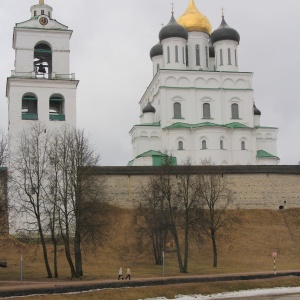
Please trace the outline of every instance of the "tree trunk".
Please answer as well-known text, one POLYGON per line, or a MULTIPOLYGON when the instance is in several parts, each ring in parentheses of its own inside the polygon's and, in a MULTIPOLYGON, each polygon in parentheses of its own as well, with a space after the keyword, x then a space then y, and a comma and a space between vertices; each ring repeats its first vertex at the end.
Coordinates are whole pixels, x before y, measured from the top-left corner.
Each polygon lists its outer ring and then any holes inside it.
POLYGON ((186 273, 186 270, 184 268, 181 255, 180 246, 178 237, 176 229, 172 230, 172 231, 175 243, 177 256, 179 267, 180 272, 182 273, 186 273))
POLYGON ((83 276, 82 261, 81 246, 80 237, 77 229, 75 233, 74 244, 75 261, 76 271, 76 277, 79 277, 83 276))
POLYGON ((74 266, 71 255, 70 246, 69 238, 68 235, 66 235, 65 240, 65 253, 68 263, 70 267, 71 275, 72 278, 75 278, 76 276, 76 274, 74 266))
POLYGON ((215 235, 212 235, 212 236, 211 240, 212 238, 213 254, 213 266, 214 268, 217 267, 218 263, 217 250, 216 239, 215 235))
POLYGON ((188 273, 188 260, 189 244, 189 230, 188 225, 186 220, 185 229, 185 238, 184 255, 184 272, 187 273, 188 273))
POLYGON ((55 278, 58 278, 58 270, 57 255, 57 241, 55 241, 54 244, 54 268, 55 278))
POLYGON ((43 252, 43 256, 48 278, 52 278, 52 274, 49 263, 47 253, 47 249, 46 244, 43 233, 40 220, 38 217, 38 228, 41 241, 43 252))

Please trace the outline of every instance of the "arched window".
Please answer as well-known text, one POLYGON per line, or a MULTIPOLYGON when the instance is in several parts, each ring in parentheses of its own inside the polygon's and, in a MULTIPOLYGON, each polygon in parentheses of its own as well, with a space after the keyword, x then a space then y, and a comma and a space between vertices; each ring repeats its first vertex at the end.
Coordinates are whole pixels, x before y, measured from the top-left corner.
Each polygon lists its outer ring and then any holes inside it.
POLYGON ((202 140, 202 149, 207 149, 207 145, 206 140, 202 140))
POLYGON ((182 52, 183 64, 185 64, 185 49, 186 48, 182 47, 182 52))
POLYGON ((51 18, 51 12, 49 10, 48 15, 48 17, 51 18))
POLYGON ((175 62, 179 62, 178 57, 178 47, 176 44, 175 49, 175 62))
POLYGON ((238 66, 237 57, 237 50, 235 48, 235 65, 238 66))
POLYGON ((246 148, 245 141, 242 141, 241 144, 241 150, 246 150, 246 148))
POLYGON ((43 9, 42 11, 41 9, 41 15, 44 15, 45 14, 43 9))
POLYGON ((208 69, 208 63, 209 57, 208 59, 209 53, 208 52, 208 48, 206 45, 205 49, 206 59, 206 66, 208 69))
POLYGON ((52 67, 52 51, 49 45, 42 43, 37 45, 36 45, 34 49, 34 67, 37 78, 38 77, 51 79, 52 67))
POLYGON ((223 140, 220 140, 220 149, 224 149, 224 144, 223 140))
POLYGON ((60 95, 52 95, 49 100, 49 120, 54 121, 65 121, 64 108, 64 98, 60 95))
POLYGON ((179 102, 175 102, 173 106, 174 110, 174 118, 176 119, 180 119, 181 117, 181 104, 179 102))
POLYGON ((34 17, 37 16, 37 11, 35 9, 34 13, 34 17))
POLYGON ((170 48, 168 45, 167 50, 167 63, 170 63, 170 48))
POLYGON ((196 54, 196 65, 199 66, 200 66, 200 48, 198 44, 195 46, 196 54))
POLYGON ((231 62, 231 50, 232 49, 228 48, 228 65, 229 65, 233 64, 231 62))
POLYGON ((223 52, 221 48, 220 51, 220 65, 223 65, 223 52))
POLYGON ((184 150, 183 147, 183 143, 184 142, 180 141, 178 143, 178 150, 184 150))
POLYGON ((157 63, 157 73, 159 71, 160 67, 159 63, 158 65, 157 63))
POLYGON ((208 103, 204 103, 203 106, 203 117, 204 119, 208 119, 211 118, 210 109, 210 104, 208 103))
POLYGON ((38 100, 35 94, 29 93, 27 93, 23 95, 22 100, 22 119, 25 120, 38 120, 38 100))
POLYGON ((239 119, 239 107, 237 103, 233 103, 231 106, 231 109, 232 119, 239 119))

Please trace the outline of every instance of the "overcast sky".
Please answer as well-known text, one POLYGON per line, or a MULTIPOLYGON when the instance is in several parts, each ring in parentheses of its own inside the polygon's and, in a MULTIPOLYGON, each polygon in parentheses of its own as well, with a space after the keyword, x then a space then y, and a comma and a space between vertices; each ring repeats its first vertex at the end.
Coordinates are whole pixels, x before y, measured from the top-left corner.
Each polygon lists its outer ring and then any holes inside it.
MULTIPOLYGON (((53 18, 74 30, 71 41, 71 72, 76 74, 76 79, 80 80, 77 93, 77 125, 88 132, 94 145, 101 156, 101 165, 126 165, 132 158, 129 132, 133 125, 139 123, 139 108, 138 103, 152 78, 152 63, 149 57, 149 51, 158 41, 158 35, 162 23, 168 24, 171 14, 171 0, 117 0, 113 1, 95 0, 45 0, 45 3, 53 7, 53 18)), ((224 7, 226 22, 240 33, 241 39, 239 49, 239 67, 242 72, 254 72, 253 85, 256 105, 262 112, 261 125, 278 127, 278 155, 281 159, 280 164, 297 164, 300 160, 300 50, 299 32, 300 28, 300 0, 195 0, 198 9, 208 17, 214 30, 221 24, 221 8, 224 7)), ((1 0, 0 13, 1 24, 0 29, 1 42, 0 51, 0 128, 7 128, 7 100, 5 96, 6 80, 14 66, 14 51, 12 47, 12 37, 14 24, 30 19, 30 6, 38 3, 38 0, 1 0)), ((180 17, 188 7, 189 0, 173 0, 176 19, 180 17)))

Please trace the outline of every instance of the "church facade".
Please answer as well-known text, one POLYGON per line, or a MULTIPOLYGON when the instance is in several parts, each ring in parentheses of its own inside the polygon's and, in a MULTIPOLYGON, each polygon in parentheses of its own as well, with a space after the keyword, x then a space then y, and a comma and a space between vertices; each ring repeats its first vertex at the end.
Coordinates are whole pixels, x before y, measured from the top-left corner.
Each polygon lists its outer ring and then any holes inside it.
POLYGON ((130 132, 132 145, 133 159, 127 165, 134 166, 156 166, 162 163, 166 155, 172 156, 172 164, 185 164, 188 160, 194 165, 206 163, 221 165, 276 165, 279 161, 277 154, 277 127, 265 127, 260 124, 261 113, 254 103, 252 82, 253 72, 239 72, 238 48, 240 41, 240 36, 238 32, 227 24, 223 15, 220 27, 213 31, 208 18, 199 12, 193 0, 190 0, 189 6, 184 14, 176 22, 173 12, 169 23, 159 31, 159 42, 150 50, 150 55, 153 65, 153 79, 139 102, 140 108, 140 124, 133 126, 130 132))
POLYGON ((7 80, 6 95, 8 99, 8 117, 9 125, 8 129, 9 143, 9 154, 18 148, 18 136, 21 131, 31 129, 33 124, 38 121, 45 125, 45 127, 51 130, 62 128, 67 125, 74 128, 76 125, 76 96, 77 86, 79 82, 75 78, 75 74, 70 74, 70 39, 72 35, 72 31, 66 26, 60 23, 53 18, 53 11, 52 7, 44 3, 44 0, 39 0, 39 4, 33 5, 30 9, 31 15, 29 20, 16 24, 13 36, 13 48, 15 51, 15 68, 7 80))

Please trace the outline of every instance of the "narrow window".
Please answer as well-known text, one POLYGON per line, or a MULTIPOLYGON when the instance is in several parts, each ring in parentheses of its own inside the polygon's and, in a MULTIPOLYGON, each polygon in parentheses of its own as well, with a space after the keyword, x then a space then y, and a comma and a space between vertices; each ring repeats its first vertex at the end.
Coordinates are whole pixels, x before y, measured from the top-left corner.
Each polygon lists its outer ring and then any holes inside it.
POLYGON ((49 10, 48 15, 48 17, 51 18, 51 12, 49 10))
POLYGON ((239 119, 239 107, 237 103, 235 103, 231 105, 231 109, 232 119, 239 119))
POLYGON ((160 67, 159 63, 158 65, 157 63, 157 73, 159 71, 160 67))
POLYGON ((183 147, 183 143, 184 142, 180 141, 178 143, 178 150, 184 150, 183 147))
POLYGON ((233 64, 231 62, 231 50, 232 49, 228 48, 228 65, 229 65, 233 64))
POLYGON ((170 48, 168 45, 167 50, 167 63, 170 63, 170 48))
POLYGON ((180 119, 181 117, 181 104, 179 102, 175 102, 173 106, 174 108, 174 118, 176 119, 180 119))
POLYGON ((188 45, 186 45, 185 49, 186 47, 186 52, 185 50, 186 54, 186 65, 189 66, 189 62, 188 53, 188 45))
POLYGON ((43 9, 42 11, 41 9, 41 15, 44 15, 45 14, 43 9))
POLYGON ((235 65, 238 66, 237 59, 237 50, 235 48, 235 65))
POLYGON ((200 66, 200 48, 198 44, 195 46, 196 54, 196 65, 199 66, 200 66))
POLYGON ((182 55, 183 60, 183 64, 185 64, 185 54, 184 47, 182 47, 182 53, 183 57, 182 55))
POLYGON ((34 16, 37 16, 37 11, 35 9, 34 14, 34 16))
POLYGON ((220 51, 220 65, 223 65, 223 52, 221 48, 220 51))
POLYGON ((223 140, 220 140, 220 149, 224 149, 224 145, 223 140))
POLYGON ((178 47, 176 44, 175 49, 175 62, 179 62, 178 57, 178 47))
POLYGON ((203 117, 204 119, 208 119, 211 118, 210 111, 210 104, 208 103, 204 103, 203 106, 203 117))
POLYGON ((202 149, 207 149, 207 145, 206 140, 202 140, 202 149))
POLYGON ((208 69, 208 48, 206 45, 205 49, 206 55, 206 66, 208 69))
POLYGON ((241 144, 241 150, 246 150, 245 143, 245 141, 242 141, 241 144))

